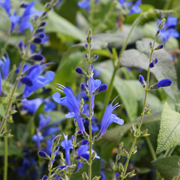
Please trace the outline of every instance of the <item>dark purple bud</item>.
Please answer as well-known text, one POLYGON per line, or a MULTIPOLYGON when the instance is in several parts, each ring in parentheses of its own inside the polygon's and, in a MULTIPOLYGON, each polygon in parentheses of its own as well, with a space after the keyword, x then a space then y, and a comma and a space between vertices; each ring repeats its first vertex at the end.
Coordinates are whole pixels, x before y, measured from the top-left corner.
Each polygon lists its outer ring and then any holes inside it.
POLYGON ((36 30, 36 33, 39 33, 44 31, 44 28, 40 28, 36 30))
POLYGON ((46 37, 46 34, 43 32, 40 33, 36 35, 38 36, 35 37, 40 37, 42 39, 46 37))
POLYGON ((172 80, 170 79, 164 79, 158 82, 156 87, 157 89, 161 87, 164 87, 171 86, 172 82, 172 80))
POLYGON ((25 76, 20 79, 21 83, 26 84, 28 86, 33 86, 33 82, 32 81, 28 76, 25 76))
POLYGON ((88 59, 88 54, 86 54, 84 55, 85 59, 88 59))
POLYGON ((98 55, 96 54, 92 57, 96 60, 98 59, 98 55))
POLYGON ((41 44, 42 43, 42 39, 38 37, 34 38, 33 42, 37 44, 41 44))
POLYGON ((38 154, 40 156, 44 158, 47 158, 48 155, 43 151, 39 151, 38 154))
POLYGON ((160 30, 157 31, 157 37, 160 33, 160 30))
POLYGON ((44 56, 40 54, 34 54, 36 55, 32 55, 30 58, 36 61, 42 61, 44 58, 44 56))
POLYGON ((23 3, 19 6, 22 8, 25 8, 29 5, 24 3, 23 3))
POLYGON ((67 167, 65 166, 60 166, 59 165, 58 170, 61 170, 67 167))
POLYGON ((149 43, 150 49, 154 48, 153 47, 152 44, 152 42, 149 43))
POLYGON ((46 26, 46 22, 44 21, 40 23, 42 24, 39 25, 39 27, 43 27, 46 26))
POLYGON ((143 76, 141 75, 139 75, 139 81, 142 85, 144 88, 146 85, 146 83, 143 76))
POLYGON ((158 63, 158 59, 156 58, 152 61, 156 64, 158 63))
POLYGON ((47 16, 48 12, 43 12, 42 14, 42 18, 45 18, 47 16))
POLYGON ((88 48, 88 44, 86 42, 85 47, 86 50, 88 48))
POLYGON ((50 7, 50 3, 48 1, 45 5, 45 8, 50 7))
POLYGON ((42 179, 43 180, 47 180, 48 178, 47 174, 46 176, 45 174, 42 179))
POLYGON ((107 90, 107 85, 106 84, 102 84, 99 88, 98 93, 102 92, 107 90))
POLYGON ((149 68, 153 68, 154 66, 154 62, 152 62, 149 64, 149 68))
POLYGON ((164 47, 161 43, 161 45, 159 45, 153 50, 159 50, 163 48, 164 47))
POLYGON ((19 48, 21 52, 22 52, 24 48, 24 44, 21 40, 18 45, 19 48))
POLYGON ((55 149, 55 151, 58 151, 59 150, 59 146, 56 146, 55 149))
POLYGON ((86 87, 85 83, 81 83, 81 90, 84 91, 86 87))
POLYGON ((75 69, 76 73, 83 75, 87 75, 87 74, 83 69, 78 67, 78 68, 75 69))

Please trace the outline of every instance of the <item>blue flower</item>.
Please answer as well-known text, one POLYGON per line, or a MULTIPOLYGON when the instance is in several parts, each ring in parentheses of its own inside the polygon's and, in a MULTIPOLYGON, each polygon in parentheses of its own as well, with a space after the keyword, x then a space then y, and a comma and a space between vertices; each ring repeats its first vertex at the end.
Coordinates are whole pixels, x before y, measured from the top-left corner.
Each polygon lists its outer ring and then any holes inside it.
POLYGON ((10 0, 1 0, 0 3, 0 4, 6 11, 9 16, 10 16, 11 3, 10 0))
POLYGON ((70 162, 70 149, 73 149, 72 142, 72 140, 68 140, 68 135, 65 135, 64 133, 64 138, 65 140, 61 142, 61 147, 62 145, 63 149, 65 149, 66 164, 68 165, 72 164, 70 162))
POLYGON ((59 97, 61 97, 60 93, 56 92, 57 93, 54 93, 52 97, 54 101, 68 108, 70 112, 66 115, 67 118, 71 118, 74 117, 77 121, 79 128, 81 132, 81 133, 85 132, 85 130, 82 118, 80 118, 81 114, 80 113, 80 109, 79 104, 72 91, 68 88, 61 85, 59 85, 59 88, 61 89, 56 89, 64 93, 66 96, 62 98, 59 97))
POLYGON ((44 111, 51 111, 55 109, 56 108, 56 104, 48 99, 45 99, 45 100, 41 98, 38 98, 29 100, 27 99, 22 101, 22 109, 24 110, 28 110, 26 111, 30 114, 34 114, 42 103, 44 102, 45 103, 44 107, 44 111))
MULTIPOLYGON (((102 84, 101 86, 101 81, 98 79, 94 80, 92 75, 90 78, 90 92, 91 90, 90 94, 92 95, 91 98, 91 107, 92 111, 94 108, 94 104, 95 94, 102 92, 106 90, 107 90, 107 86, 106 84, 102 84)), ((88 84, 88 81, 86 85, 83 83, 81 83, 81 87, 87 88, 88 89, 89 82, 88 84)), ((82 90, 84 90, 83 88, 82 90)))
POLYGON ((102 118, 100 133, 98 137, 102 137, 105 133, 110 124, 114 122, 115 123, 120 124, 118 125, 122 125, 124 124, 124 120, 119 118, 114 114, 112 114, 113 110, 120 106, 121 105, 115 104, 114 106, 112 105, 113 101, 111 104, 107 106, 106 110, 102 118))
MULTIPOLYGON (((165 26, 160 30, 161 34, 160 32, 160 38, 161 36, 163 41, 165 44, 167 40, 171 37, 178 38, 179 36, 179 34, 177 30, 175 29, 177 25, 177 19, 178 18, 174 17, 171 16, 167 18, 167 22, 163 25, 165 26)), ((158 22, 158 24, 162 21, 160 20, 156 21, 158 22)))
POLYGON ((38 75, 45 69, 45 64, 43 65, 35 65, 30 68, 29 69, 27 73, 28 77, 32 80, 33 84, 32 86, 25 85, 24 92, 23 90, 22 98, 26 98, 30 96, 33 92, 49 83, 54 79, 54 72, 50 71, 45 74, 45 76, 38 75))
POLYGON ((133 6, 133 3, 131 2, 127 2, 124 0, 119 0, 119 2, 122 8, 126 8, 128 10, 128 14, 130 15, 136 13, 140 13, 141 12, 141 8, 140 10, 139 6, 141 4, 141 0, 138 0, 133 6))
POLYGON ((0 66, 3 77, 4 81, 6 79, 9 73, 10 67, 10 59, 7 53, 7 57, 3 57, 2 61, 1 59, 0 62, 0 66))
MULTIPOLYGON (((84 0, 77 3, 77 5, 81 8, 87 9, 85 10, 89 12, 90 6, 90 0, 84 0)), ((100 0, 96 0, 95 3, 96 3, 100 0)))
POLYGON ((164 87, 171 86, 172 82, 172 80, 170 79, 164 79, 162 80, 157 83, 156 89, 157 88, 164 87))
POLYGON ((101 178, 101 180, 107 180, 105 173, 101 170, 100 172, 101 178))
POLYGON ((17 15, 17 11, 16 13, 15 11, 13 15, 9 17, 9 19, 11 23, 11 32, 13 32, 16 25, 20 20, 20 16, 17 15))

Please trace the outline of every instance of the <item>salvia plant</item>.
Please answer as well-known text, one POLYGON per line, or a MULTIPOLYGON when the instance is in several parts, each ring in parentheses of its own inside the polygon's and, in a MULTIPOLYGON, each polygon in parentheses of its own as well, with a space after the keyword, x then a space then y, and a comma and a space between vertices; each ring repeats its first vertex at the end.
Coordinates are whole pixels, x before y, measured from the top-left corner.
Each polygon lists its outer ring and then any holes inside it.
POLYGON ((2 39, 0 43, 0 114, 1 118, 0 127, 0 146, 1 164, 0 177, 4 180, 12 179, 71 180, 79 179, 88 180, 121 180, 158 179, 173 180, 180 179, 180 150, 179 146, 180 124, 178 78, 179 59, 178 22, 178 0, 170 4, 168 0, 162 10, 149 5, 142 4, 141 0, 134 1, 118 0, 86 0, 71 2, 64 0, 32 1, 1 0, 0 5, 0 35, 2 39), (76 22, 77 27, 72 24, 76 22))

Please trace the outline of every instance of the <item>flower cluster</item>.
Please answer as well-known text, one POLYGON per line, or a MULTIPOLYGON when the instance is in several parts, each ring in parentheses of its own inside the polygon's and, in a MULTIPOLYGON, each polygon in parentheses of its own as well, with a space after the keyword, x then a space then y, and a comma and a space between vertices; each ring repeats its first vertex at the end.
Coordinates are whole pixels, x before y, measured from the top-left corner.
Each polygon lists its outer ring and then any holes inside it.
MULTIPOLYGON (((176 31, 177 22, 177 18, 172 16, 169 16, 167 19, 167 21, 164 25, 162 29, 160 31, 160 36, 162 39, 164 44, 165 43, 166 43, 169 38, 171 37, 178 38, 179 36, 179 34, 177 30, 176 31)), ((157 23, 159 24, 161 20, 158 20, 157 23)))

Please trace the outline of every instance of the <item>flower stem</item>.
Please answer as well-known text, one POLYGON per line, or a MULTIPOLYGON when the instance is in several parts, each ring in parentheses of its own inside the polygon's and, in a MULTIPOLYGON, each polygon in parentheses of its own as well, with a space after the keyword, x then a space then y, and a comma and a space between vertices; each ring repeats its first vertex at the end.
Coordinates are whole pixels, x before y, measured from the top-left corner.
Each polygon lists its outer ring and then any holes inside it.
POLYGON ((150 137, 145 137, 145 139, 149 147, 149 149, 151 153, 153 160, 156 160, 157 159, 156 154, 153 147, 151 142, 149 138, 150 137))
POLYGON ((90 0, 90 10, 89 19, 90 25, 90 29, 93 29, 94 15, 94 8, 95 0, 90 0))
MULTIPOLYGON (((4 171, 3 180, 7 180, 8 166, 8 137, 4 137, 4 171)), ((6 123, 4 127, 5 131, 7 131, 7 127, 6 123)))
POLYGON ((10 95, 7 107, 5 112, 5 116, 3 118, 2 122, 0 126, 0 133, 1 135, 4 128, 6 121, 8 115, 12 104, 14 95, 16 91, 17 87, 18 84, 20 79, 21 73, 23 69, 23 67, 25 63, 26 59, 28 55, 28 52, 30 47, 31 41, 33 37, 35 32, 35 28, 34 28, 30 36, 26 50, 24 56, 22 56, 22 61, 20 69, 17 77, 12 91, 10 95))
MULTIPOLYGON (((91 180, 92 174, 92 132, 91 125, 92 127, 91 117, 92 119, 91 114, 92 114, 91 109, 91 87, 90 83, 91 73, 91 65, 89 62, 89 72, 88 70, 89 74, 88 79, 89 95, 89 142, 90 140, 89 145, 90 143, 89 152, 89 180, 91 180)), ((90 51, 89 53, 89 59, 90 57, 90 51)))
MULTIPOLYGON (((147 81, 146 84, 147 82, 145 89, 145 94, 143 107, 141 115, 140 123, 139 123, 137 132, 136 133, 137 136, 134 136, 134 138, 129 154, 126 161, 124 169, 122 178, 120 179, 123 180, 127 177, 125 176, 129 162, 130 159, 134 148, 137 140, 139 136, 138 136, 140 132, 140 129, 142 125, 144 114, 145 109, 146 105, 147 96, 149 83, 150 75, 150 68, 148 67, 147 77, 147 81)), ((152 59, 152 55, 154 51, 153 48, 154 50, 154 46, 156 41, 156 37, 155 36, 151 51, 149 63, 149 65, 152 59)))

